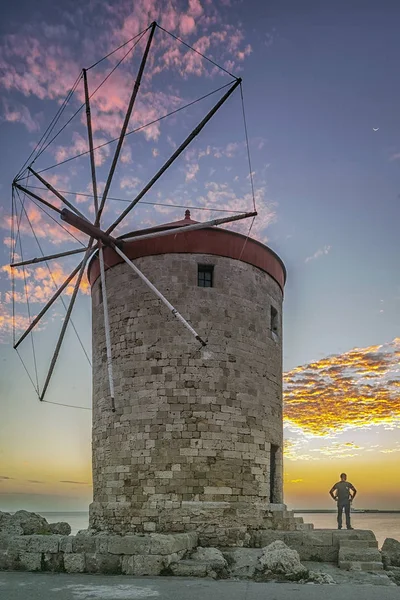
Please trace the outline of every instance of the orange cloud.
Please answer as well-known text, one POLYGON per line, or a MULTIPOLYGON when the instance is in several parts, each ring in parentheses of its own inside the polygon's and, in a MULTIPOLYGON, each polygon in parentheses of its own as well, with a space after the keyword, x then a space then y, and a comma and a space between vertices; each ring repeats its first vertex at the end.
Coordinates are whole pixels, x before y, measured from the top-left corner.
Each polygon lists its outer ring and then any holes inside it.
POLYGON ((329 357, 292 370, 284 375, 284 416, 286 424, 294 426, 306 433, 316 436, 323 436, 345 430, 350 427, 363 427, 382 424, 388 426, 400 424, 399 366, 400 358, 400 337, 388 344, 354 349, 346 353, 329 357))

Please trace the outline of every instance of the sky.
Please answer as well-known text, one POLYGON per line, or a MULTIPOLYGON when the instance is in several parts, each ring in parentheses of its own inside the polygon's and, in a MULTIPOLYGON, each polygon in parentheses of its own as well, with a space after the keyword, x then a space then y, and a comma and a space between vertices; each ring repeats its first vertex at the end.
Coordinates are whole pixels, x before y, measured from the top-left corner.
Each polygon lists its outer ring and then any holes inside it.
MULTIPOLYGON (((84 280, 48 392, 45 403, 39 403, 34 386, 42 385, 73 289, 71 284, 45 317, 32 336, 18 347, 29 376, 13 347, 13 308, 10 275, 11 182, 20 173, 22 184, 59 206, 51 192, 34 190, 42 184, 21 169, 36 147, 34 168, 91 219, 93 207, 84 110, 78 111, 85 99, 80 72, 86 67, 91 100, 97 178, 102 191, 116 144, 125 112, 148 34, 134 38, 154 20, 223 67, 225 71, 193 52, 162 30, 157 28, 129 130, 141 129, 125 139, 101 225, 108 226, 192 130, 234 81, 229 73, 242 78, 255 201, 258 213, 250 235, 270 246, 284 260, 288 274, 284 300, 285 500, 290 508, 333 508, 327 492, 343 470, 358 490, 358 508, 400 509, 400 330, 399 222, 400 218, 400 81, 397 76, 400 7, 390 1, 296 1, 124 0, 77 3, 70 0, 31 2, 16 0, 3 8, 0 26, 0 290, 0 510, 86 510, 91 500, 91 438, 90 301, 88 286, 84 280), (59 120, 44 144, 36 146, 57 111, 63 109, 59 120), (76 81, 77 86, 64 109, 63 100, 76 81), (98 64, 98 60, 131 39, 129 43, 98 64), (159 121, 160 116, 185 108, 159 121)), ((240 94, 238 89, 118 229, 117 233, 182 218, 187 205, 194 219, 203 220, 252 209, 253 201, 240 94)), ((79 248, 85 238, 61 227, 22 194, 15 197, 20 232, 13 253, 14 261, 79 248)), ((73 256, 52 261, 50 273, 44 263, 17 270, 14 286, 16 338, 80 260, 73 256)), ((232 228, 247 234, 250 222, 244 220, 232 228)))

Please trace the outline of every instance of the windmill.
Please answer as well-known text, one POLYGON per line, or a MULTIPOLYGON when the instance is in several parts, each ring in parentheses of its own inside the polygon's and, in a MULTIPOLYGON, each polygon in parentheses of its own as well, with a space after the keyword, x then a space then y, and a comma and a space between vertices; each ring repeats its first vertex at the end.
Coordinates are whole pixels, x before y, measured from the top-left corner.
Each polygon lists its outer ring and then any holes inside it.
MULTIPOLYGON (((154 22, 150 26, 88 68, 83 69, 39 143, 14 179, 12 186, 11 251, 12 295, 14 304, 15 281, 14 274, 18 269, 27 289, 25 267, 42 263, 48 265, 54 260, 83 253, 83 258, 56 290, 35 317, 31 318, 29 306, 29 292, 25 289, 28 306, 29 324, 13 345, 16 351, 30 335, 34 354, 33 332, 42 322, 49 310, 67 289, 73 288, 59 336, 56 342, 44 382, 40 388, 38 380, 34 385, 40 400, 44 401, 61 349, 88 262, 94 254, 98 255, 103 296, 103 313, 105 329, 110 406, 115 412, 115 399, 113 375, 113 365, 105 270, 104 247, 110 247, 119 255, 150 289, 159 300, 183 326, 187 328, 202 347, 207 343, 203 337, 168 300, 124 252, 124 243, 132 239, 139 240, 155 237, 180 234, 199 229, 212 227, 244 219, 255 218, 256 213, 253 189, 253 211, 245 212, 190 225, 177 229, 173 228, 149 233, 134 232, 131 238, 126 235, 114 237, 113 233, 118 226, 123 226, 131 212, 207 125, 218 111, 236 90, 240 90, 248 152, 248 144, 242 92, 242 81, 154 22), (188 52, 193 52, 207 60, 230 76, 230 82, 211 93, 225 92, 164 163, 108 227, 104 227, 104 216, 114 176, 121 159, 124 142, 127 136, 144 127, 178 112, 180 108, 132 131, 128 129, 131 118, 134 113, 157 30, 161 30, 188 48, 188 52), (115 52, 122 53, 126 45, 133 44, 110 72, 115 70, 143 38, 146 44, 132 89, 119 137, 112 140, 116 145, 103 191, 99 192, 95 153, 99 148, 107 145, 111 141, 95 146, 92 123, 91 100, 110 75, 90 94, 89 71, 115 52), (72 202, 65 197, 69 194, 52 183, 44 173, 48 168, 37 170, 35 162, 82 109, 86 110, 86 129, 88 149, 77 156, 88 155, 90 162, 91 184, 91 194, 93 198, 92 220, 72 202), (79 241, 82 247, 45 255, 42 250, 26 208, 29 201, 59 222, 65 223, 69 232, 79 241), (27 221, 41 251, 41 257, 25 259, 22 253, 20 226, 23 218, 27 221), (80 84, 83 84, 84 101, 72 117, 54 134, 55 129, 63 112, 80 84), (31 184, 32 180, 41 184, 41 193, 31 184), (19 242, 21 250, 21 260, 16 260, 19 242)), ((250 177, 252 185, 251 163, 249 157, 250 177)), ((70 157, 58 164, 69 162, 70 157)), ((212 95, 208 94, 198 100, 212 95)))

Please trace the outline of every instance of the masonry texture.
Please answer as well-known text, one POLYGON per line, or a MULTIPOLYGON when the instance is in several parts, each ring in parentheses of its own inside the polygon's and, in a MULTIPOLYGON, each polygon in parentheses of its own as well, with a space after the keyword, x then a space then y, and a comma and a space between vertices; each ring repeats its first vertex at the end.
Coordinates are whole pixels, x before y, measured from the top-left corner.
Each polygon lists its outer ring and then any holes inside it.
MULTIPOLYGON (((167 253, 136 258, 135 263, 208 343, 204 349, 174 317, 124 262, 105 271, 111 331, 116 413, 111 412, 107 373, 102 291, 99 276, 92 284, 93 322, 93 466, 94 500, 90 508, 90 528, 118 532, 171 532, 229 527, 244 532, 247 526, 259 528, 271 505, 282 503, 282 289, 275 279, 264 270, 240 260, 196 251, 192 253, 167 253), (198 287, 198 264, 214 265, 213 287, 198 287)), ((266 247, 259 245, 262 252, 270 252, 266 247)))

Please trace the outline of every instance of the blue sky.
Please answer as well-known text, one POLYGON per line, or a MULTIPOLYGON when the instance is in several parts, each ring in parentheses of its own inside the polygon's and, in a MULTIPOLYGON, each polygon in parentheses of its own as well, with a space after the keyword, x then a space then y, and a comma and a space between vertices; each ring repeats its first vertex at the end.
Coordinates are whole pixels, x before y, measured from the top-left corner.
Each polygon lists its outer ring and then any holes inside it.
MULTIPOLYGON (((345 356, 352 348, 387 347, 399 334, 400 282, 399 270, 400 166, 399 110, 400 86, 396 71, 400 45, 398 34, 399 8, 394 2, 238 2, 234 0, 177 2, 143 1, 92 2, 80 7, 64 0, 56 4, 42 1, 39 6, 16 1, 4 8, 0 31, 0 178, 1 232, 6 239, 10 206, 10 184, 80 70, 147 26, 154 18, 242 78, 259 215, 253 233, 280 254, 288 270, 284 309, 284 365, 285 371, 333 355, 345 356)), ((76 498, 69 506, 82 504, 82 481, 74 491, 63 482, 90 478, 90 417, 86 412, 40 404, 10 344, 10 305, 5 297, 11 286, 5 270, 0 275, 0 354, 2 369, 2 441, 0 453, 8 494, 38 493, 24 482, 41 478, 29 475, 32 465, 9 474, 30 455, 43 462, 52 446, 81 448, 81 452, 62 468, 69 472, 57 479, 49 470, 45 497, 58 493, 76 498), (22 454, 14 448, 23 430, 28 432, 22 454)), ((146 200, 247 211, 252 206, 238 94, 234 96, 146 200)), ((111 195, 128 199, 141 187, 215 101, 218 94, 164 122, 151 134, 132 135, 126 147, 125 163, 117 173, 111 195)), ((173 64, 172 46, 162 46, 161 31, 157 42, 164 69, 145 83, 144 94, 153 89, 159 95, 144 97, 141 118, 150 117, 151 99, 157 117, 230 81, 228 77, 190 63, 173 64)), ((90 406, 90 369, 70 332, 49 395, 49 400, 90 406)), ((128 77, 107 87, 109 110, 101 112, 101 102, 95 106, 105 123, 96 133, 100 141, 112 139, 119 126, 129 82, 128 77)), ((78 117, 37 165, 44 169, 73 148, 79 152, 86 133, 78 117)), ((84 157, 47 173, 58 174, 57 186, 75 191, 87 191, 89 173, 84 157)), ((132 228, 181 218, 184 209, 142 206, 129 223, 132 228)), ((58 305, 37 337, 43 374, 62 318, 62 308, 58 305)), ((86 344, 90 347, 88 296, 82 296, 73 317, 86 344)), ((42 245, 48 252, 72 246, 51 241, 53 224, 44 217, 37 226, 43 229, 42 245)), ((396 448, 397 425, 390 432, 380 423, 381 451, 396 448)), ((336 439, 363 447, 369 431, 350 425, 351 437, 336 439)), ((99 157, 98 178, 104 182, 111 155, 99 157)), ((300 432, 287 434, 296 445, 311 433, 300 423, 300 432)), ((103 63, 88 73, 93 86, 107 66, 103 63)), ((25 240, 27 254, 37 251, 27 228, 25 240)), ((0 249, 1 265, 8 264, 9 250, 6 244, 0 249)), ((393 422, 398 423, 398 397, 393 396, 393 422)), ((138 66, 139 53, 122 73, 128 74, 138 66)), ((114 201, 105 219, 110 219, 122 206, 114 201)), ((60 273, 67 272, 78 262, 66 259, 60 273)), ((204 220, 206 212, 192 211, 194 218, 204 220)), ((39 278, 39 297, 48 282, 39 278)), ((291 472, 300 463, 287 458, 291 472)), ((79 208, 89 211, 88 198, 79 208)), ((71 110, 79 105, 78 99, 71 101, 71 110)), ((393 359, 394 378, 400 376, 393 359)), ((314 472, 324 464, 322 454, 314 472)))

